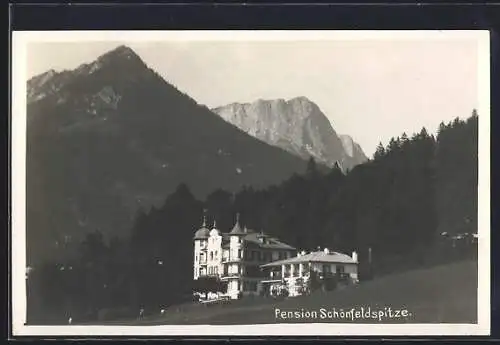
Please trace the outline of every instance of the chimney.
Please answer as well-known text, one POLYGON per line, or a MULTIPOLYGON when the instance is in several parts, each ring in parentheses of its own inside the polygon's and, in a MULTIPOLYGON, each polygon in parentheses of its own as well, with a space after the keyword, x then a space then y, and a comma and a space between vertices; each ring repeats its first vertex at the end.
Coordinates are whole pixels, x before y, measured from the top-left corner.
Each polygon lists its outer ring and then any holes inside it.
POLYGON ((352 257, 353 261, 358 262, 358 256, 356 251, 353 251, 352 253, 352 257))
POLYGON ((325 254, 330 254, 330 252, 328 248, 325 248, 324 251, 325 254))

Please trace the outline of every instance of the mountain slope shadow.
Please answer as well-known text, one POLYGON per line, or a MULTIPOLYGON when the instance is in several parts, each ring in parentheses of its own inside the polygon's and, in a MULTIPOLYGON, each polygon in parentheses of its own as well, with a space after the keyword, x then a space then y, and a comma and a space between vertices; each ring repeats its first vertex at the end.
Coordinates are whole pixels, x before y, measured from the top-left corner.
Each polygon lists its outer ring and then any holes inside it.
POLYGON ((203 197, 217 187, 233 191, 244 185, 263 186, 279 182, 294 173, 304 171, 307 162, 280 149, 261 142, 228 123, 168 83, 152 70, 129 47, 121 46, 72 71, 55 72, 51 71, 28 80, 27 138, 27 227, 28 263, 61 252, 84 233, 98 229, 106 234, 121 235, 127 232, 138 209, 161 204, 180 182, 186 183, 197 197, 203 197))

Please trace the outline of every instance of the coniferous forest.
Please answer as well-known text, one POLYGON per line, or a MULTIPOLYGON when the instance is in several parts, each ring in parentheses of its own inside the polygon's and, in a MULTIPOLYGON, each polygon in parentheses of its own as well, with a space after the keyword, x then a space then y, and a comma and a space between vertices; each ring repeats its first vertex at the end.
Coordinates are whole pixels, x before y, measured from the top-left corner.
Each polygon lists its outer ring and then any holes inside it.
POLYGON ((441 124, 435 137, 424 128, 415 134, 402 133, 387 143, 380 143, 372 159, 348 172, 342 172, 339 166, 327 171, 311 159, 304 174, 296 174, 281 184, 258 190, 248 186, 234 193, 220 189, 214 191, 204 200, 196 200, 186 183, 179 185, 175 192, 168 196, 161 207, 141 211, 136 215, 131 237, 106 239, 97 231, 88 235, 67 262, 51 262, 35 268, 28 274, 28 323, 65 322, 70 315, 75 321, 106 320, 134 315, 142 306, 146 313, 190 300, 193 274, 193 234, 201 226, 203 210, 207 210, 209 226, 216 220, 217 228, 226 233, 234 225, 236 212, 241 214, 241 223, 257 231, 262 230, 302 250, 313 250, 325 247, 347 253, 356 250, 359 254, 361 280, 397 271, 447 262, 475 254, 475 250, 449 243, 454 235, 462 234, 466 239, 477 231, 478 117, 475 110, 470 118, 441 124), (367 264, 369 247, 372 253, 371 265, 367 264))

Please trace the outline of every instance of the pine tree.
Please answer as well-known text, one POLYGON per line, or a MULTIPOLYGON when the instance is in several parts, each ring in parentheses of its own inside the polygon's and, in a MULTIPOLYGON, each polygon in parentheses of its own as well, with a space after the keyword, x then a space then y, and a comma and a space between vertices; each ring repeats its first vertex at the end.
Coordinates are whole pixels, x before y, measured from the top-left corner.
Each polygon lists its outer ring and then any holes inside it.
POLYGON ((401 137, 401 143, 402 145, 406 145, 409 141, 408 137, 406 133, 407 132, 403 132, 402 136, 401 137))
POLYGON ((444 122, 442 122, 439 124, 438 131, 438 135, 445 131, 447 127, 444 122))
POLYGON ((388 146, 386 150, 387 153, 392 153, 396 152, 399 148, 399 145, 398 140, 397 140, 393 137, 392 137, 389 142, 388 146))
POLYGON ((380 141, 373 156, 374 160, 376 160, 380 159, 385 155, 386 151, 382 143, 380 141))
POLYGON ((423 139, 425 139, 429 138, 429 135, 427 129, 424 127, 422 127, 422 128, 419 134, 421 135, 419 136, 423 139))

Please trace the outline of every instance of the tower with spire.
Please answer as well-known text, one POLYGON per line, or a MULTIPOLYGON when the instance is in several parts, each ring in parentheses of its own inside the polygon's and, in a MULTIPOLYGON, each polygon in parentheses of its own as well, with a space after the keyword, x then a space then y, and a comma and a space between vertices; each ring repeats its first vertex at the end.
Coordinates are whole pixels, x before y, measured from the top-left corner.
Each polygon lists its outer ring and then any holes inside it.
POLYGON ((196 231, 193 239, 194 241, 194 278, 195 280, 202 276, 207 275, 207 255, 208 241, 210 234, 210 232, 206 225, 206 209, 203 212, 203 222, 200 228, 196 231))
POLYGON ((216 221, 214 218, 212 229, 210 230, 208 242, 207 247, 208 260, 207 267, 207 272, 209 276, 217 277, 221 276, 223 268, 222 257, 222 241, 223 241, 221 233, 217 227, 216 221))

